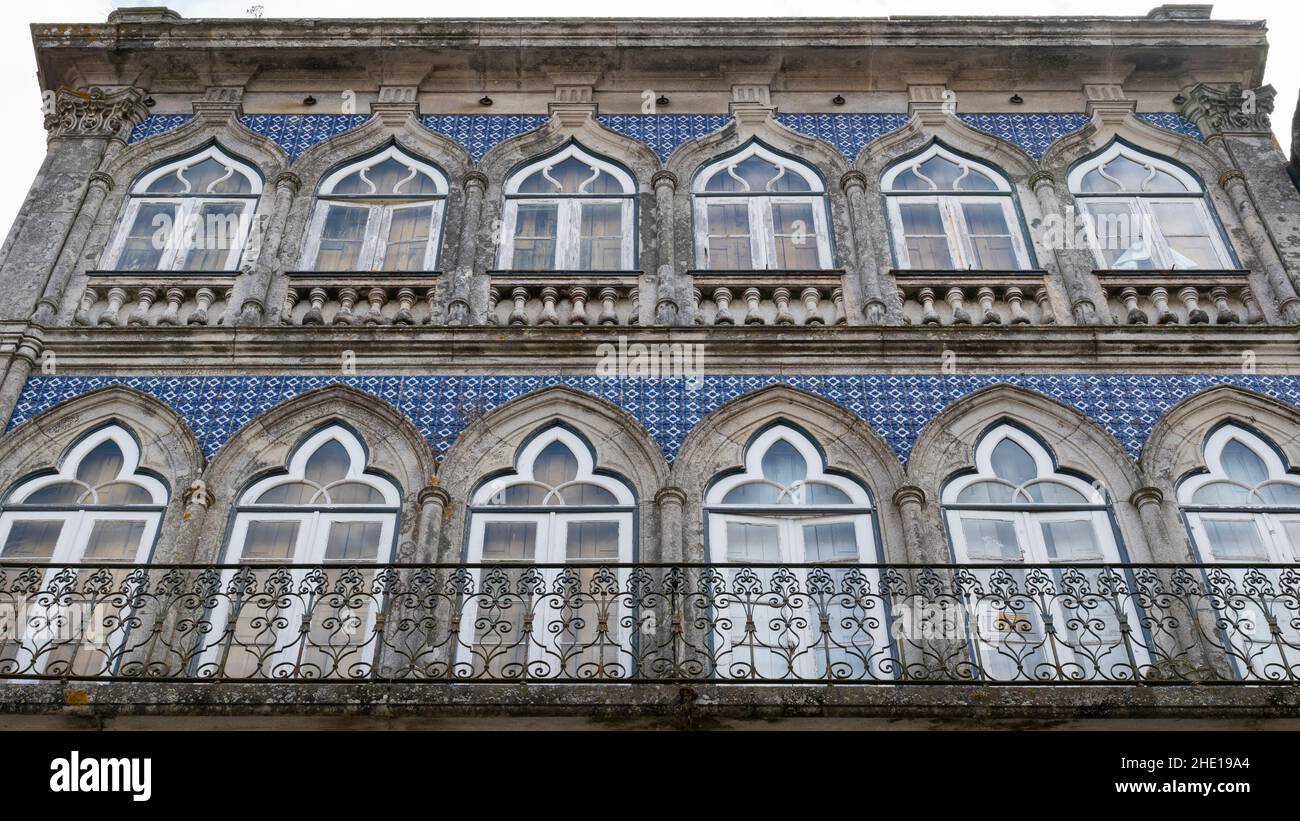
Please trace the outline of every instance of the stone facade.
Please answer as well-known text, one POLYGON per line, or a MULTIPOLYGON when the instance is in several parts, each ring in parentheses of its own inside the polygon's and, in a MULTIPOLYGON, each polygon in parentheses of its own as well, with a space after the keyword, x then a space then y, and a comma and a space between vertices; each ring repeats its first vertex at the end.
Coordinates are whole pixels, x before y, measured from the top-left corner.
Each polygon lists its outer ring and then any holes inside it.
MULTIPOLYGON (((1061 472, 1101 483, 1123 563, 1204 563, 1179 501, 1179 482, 1205 468, 1207 438, 1226 423, 1266 436, 1288 469, 1300 463, 1300 391, 1295 336, 1300 319, 1300 199, 1269 125, 1273 90, 1263 86, 1264 23, 1213 20, 1199 7, 1177 6, 1136 18, 687 21, 185 21, 164 10, 118 10, 106 25, 32 27, 47 104, 48 153, 0 255, 1 488, 51 470, 86 433, 119 424, 139 442, 139 469, 160 478, 170 493, 149 558, 154 564, 227 562, 241 497, 254 481, 284 469, 310 433, 342 423, 366 446, 366 465, 401 491, 392 562, 458 564, 468 556, 471 498, 487 479, 511 473, 531 437, 557 426, 582 433, 600 467, 632 490, 636 562, 709 562, 706 496, 716 478, 741 469, 753 437, 774 425, 794 424, 819 446, 827 469, 853 477, 870 491, 881 562, 937 566, 956 561, 942 488, 975 464, 979 439, 1004 421, 1033 432, 1061 472), (1200 271, 1101 271, 1091 249, 1054 242, 1049 225, 1083 208, 1071 190, 1071 170, 1117 143, 1162 160, 1196 179, 1233 264, 1200 271), (755 144, 814 170, 824 184, 830 264, 811 270, 707 270, 701 266, 693 181, 704 166, 755 144), (393 146, 437 168, 447 181, 434 270, 321 276, 306 253, 321 184, 333 171, 393 146), (606 272, 500 270, 498 262, 514 171, 574 144, 632 177, 633 266, 606 272), (1022 270, 912 270, 899 262, 881 181, 890 169, 936 144, 1003 174, 1031 263, 1022 270), (112 257, 138 181, 155 169, 215 145, 260 175, 252 231, 233 271, 115 271, 112 257), (621 345, 704 353, 700 373, 600 372, 601 358, 621 345)), ((337 700, 316 689, 300 711, 293 685, 169 685, 141 683, 0 686, 7 722, 110 720, 149 712, 199 724, 238 715, 488 717, 599 715, 603 721, 901 717, 961 720, 970 700, 936 684, 867 696, 793 684, 781 690, 648 683, 629 698, 594 683, 523 698, 507 688, 469 697, 453 684, 353 685, 337 700)), ((1023 683, 979 690, 989 719, 1171 718, 1294 720, 1294 667, 1272 700, 1229 688, 1128 699, 1124 686, 1108 687, 1106 711, 1080 692, 1023 683)))

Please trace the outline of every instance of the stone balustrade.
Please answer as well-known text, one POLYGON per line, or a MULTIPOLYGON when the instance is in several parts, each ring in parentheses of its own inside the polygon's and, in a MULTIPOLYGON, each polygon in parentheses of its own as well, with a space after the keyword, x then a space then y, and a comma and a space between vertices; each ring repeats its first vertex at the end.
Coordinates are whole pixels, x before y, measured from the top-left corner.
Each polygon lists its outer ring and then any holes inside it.
POLYGON ((1237 325, 1262 323, 1265 319, 1259 303, 1249 287, 1247 274, 1240 272, 1199 272, 1192 274, 1177 272, 1153 272, 1110 271, 1098 272, 1113 321, 1121 325, 1237 325))
POLYGON ((541 277, 531 278, 494 275, 489 286, 487 320, 491 324, 502 326, 626 326, 639 324, 641 308, 637 277, 608 277, 590 278, 585 282, 575 282, 575 276, 561 279, 541 277))
POLYGON ((841 325, 847 322, 841 278, 811 277, 773 279, 751 276, 695 274, 692 291, 694 323, 698 325, 715 326, 810 326, 841 325))
POLYGON ((298 326, 345 325, 418 325, 441 324, 441 309, 439 305, 439 279, 432 277, 394 277, 377 275, 361 276, 357 275, 336 277, 314 274, 290 276, 280 316, 282 324, 298 326))
POLYGON ((943 326, 962 325, 1052 325, 1057 323, 1057 317, 1044 276, 1039 272, 933 272, 893 271, 903 309, 903 319, 906 324, 943 326))
POLYGON ((91 273, 74 315, 74 323, 85 326, 206 326, 222 324, 232 296, 233 282, 231 278, 163 273, 150 275, 103 275, 91 273))

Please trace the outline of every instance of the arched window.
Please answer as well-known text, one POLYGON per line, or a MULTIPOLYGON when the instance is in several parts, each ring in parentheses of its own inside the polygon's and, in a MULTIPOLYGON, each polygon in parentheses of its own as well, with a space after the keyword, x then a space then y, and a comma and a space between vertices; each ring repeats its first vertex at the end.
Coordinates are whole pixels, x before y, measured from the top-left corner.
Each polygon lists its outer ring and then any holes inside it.
POLYGON ((374 572, 358 568, 391 560, 400 503, 399 489, 388 478, 366 470, 366 450, 360 438, 341 425, 330 425, 307 438, 291 455, 286 469, 255 482, 239 496, 224 563, 250 567, 242 576, 261 585, 254 596, 239 597, 235 570, 224 571, 223 588, 228 594, 209 618, 219 637, 203 661, 201 674, 229 677, 346 677, 364 674, 375 649, 374 620, 380 602, 367 585, 374 572), (231 607, 237 611, 234 629, 222 634, 231 607), (324 570, 301 567, 287 571, 275 569, 290 565, 324 565, 324 570), (290 593, 276 596, 277 580, 287 583, 290 593))
POLYGON ((632 562, 635 519, 635 496, 625 482, 597 470, 595 453, 583 439, 566 427, 547 428, 527 442, 517 455, 515 472, 484 482, 471 497, 467 563, 504 566, 473 569, 479 595, 466 602, 461 635, 463 674, 490 677, 546 676, 611 678, 626 675, 630 637, 629 619, 618 595, 596 580, 607 577, 623 590, 628 571, 601 572, 599 564, 632 562), (537 595, 521 594, 524 575, 541 580, 537 595), (577 564, 577 568, 564 572, 553 567, 529 573, 528 564, 554 565, 577 564), (573 590, 563 597, 551 593, 563 585, 573 590), (526 616, 535 621, 530 631, 525 628, 526 616), (557 584, 562 574, 568 584, 557 584))
POLYGON ((950 480, 942 491, 943 512, 958 564, 1005 565, 1004 569, 983 568, 971 572, 979 587, 972 625, 984 674, 997 680, 1132 677, 1133 669, 1119 629, 1118 608, 1131 609, 1128 600, 1119 605, 1106 594, 1097 569, 1027 569, 1016 565, 1054 565, 1116 563, 1121 560, 1105 493, 1087 479, 1058 471, 1049 452, 1031 434, 1004 422, 985 433, 976 445, 974 469, 950 480), (1044 629, 1049 618, 1056 627, 1053 633, 1044 629), (1052 592, 1035 595, 1046 584, 1052 592))
POLYGON ((563 149, 512 172, 505 185, 504 234, 499 263, 502 269, 533 271, 629 271, 635 268, 634 208, 636 185, 631 175, 620 166, 590 154, 574 142, 563 149))
POLYGON ((255 204, 262 191, 262 177, 251 165, 235 159, 215 144, 199 152, 146 172, 132 187, 125 212, 106 258, 112 262, 105 266, 121 271, 235 271, 239 266, 241 252, 251 229, 255 204))
POLYGON ((1090 221, 1091 237, 1097 262, 1100 268, 1127 270, 1224 269, 1235 267, 1225 239, 1213 215, 1201 184, 1196 177, 1175 164, 1153 157, 1117 141, 1104 151, 1075 167, 1069 175, 1069 188, 1090 221))
POLYGON ((1282 579, 1282 571, 1257 566, 1300 563, 1300 474, 1291 471, 1278 450, 1265 438, 1239 425, 1227 424, 1214 429, 1204 445, 1205 470, 1185 478, 1178 486, 1178 501, 1202 561, 1209 563, 1243 563, 1257 567, 1225 569, 1210 576, 1214 590, 1235 593, 1218 597, 1217 623, 1236 651, 1233 659, 1242 675, 1272 679, 1300 674, 1300 627, 1297 623, 1296 600, 1286 592, 1293 586, 1282 579), (1275 637, 1271 625, 1279 627, 1275 637), (1270 595, 1274 589, 1283 595, 1270 595))
POLYGON ((375 155, 350 163, 326 176, 320 185, 304 254, 313 270, 339 272, 359 271, 421 272, 435 270, 448 186, 445 175, 432 164, 413 157, 394 145, 375 155))
MULTIPOLYGON (((760 679, 807 678, 857 679, 890 677, 876 665, 887 644, 881 615, 871 603, 854 596, 845 571, 834 566, 880 562, 870 495, 859 481, 827 470, 822 452, 812 440, 791 425, 781 424, 766 428, 749 443, 744 453, 744 470, 717 477, 706 492, 705 513, 711 562, 724 565, 789 564, 804 594, 790 598, 779 592, 773 568, 745 568, 729 571, 735 595, 721 597, 716 604, 718 622, 729 624, 728 645, 717 653, 719 674, 760 679), (760 582, 762 593, 743 595, 738 579, 752 577, 760 582)), ((875 570, 859 571, 875 591, 875 570)))
POLYGON ((887 170, 882 178, 897 264, 904 269, 945 270, 1019 270, 1031 267, 1010 185, 1004 176, 993 169, 948 151, 936 143, 918 155, 900 161, 887 170))
MULTIPOLYGON (((82 438, 66 453, 56 470, 22 481, 9 490, 0 509, 0 560, 40 564, 86 563, 95 565, 134 564, 148 562, 169 492, 161 481, 139 471, 140 449, 134 437, 123 427, 111 424, 82 438)), ((0 636, 0 670, 34 673, 68 672, 83 675, 112 672, 121 636, 117 597, 99 595, 95 612, 77 612, 79 584, 74 584, 56 601, 34 595, 28 602, 28 619, 17 622, 17 630, 0 636), (85 624, 114 633, 106 642, 94 640, 85 624), (77 635, 61 633, 55 628, 71 625, 71 619, 79 619, 77 635)), ((122 582, 127 570, 113 571, 107 580, 109 590, 122 582)), ((78 573, 78 581, 86 581, 102 569, 87 569, 78 573)), ((38 590, 47 589, 56 570, 44 573, 45 582, 38 590)), ((4 604, 18 605, 11 597, 4 604)))
POLYGON ((755 141, 740 151, 716 161, 702 169, 695 177, 693 188, 696 259, 699 269, 715 270, 787 269, 796 270, 815 270, 831 268, 827 207, 822 177, 810 166, 772 151, 755 141))

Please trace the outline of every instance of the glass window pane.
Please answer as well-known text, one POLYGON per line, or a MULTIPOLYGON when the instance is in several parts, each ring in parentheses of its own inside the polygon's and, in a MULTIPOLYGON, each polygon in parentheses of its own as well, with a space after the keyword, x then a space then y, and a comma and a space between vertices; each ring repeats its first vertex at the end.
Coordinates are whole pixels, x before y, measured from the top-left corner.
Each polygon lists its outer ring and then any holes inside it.
POLYGON ((513 241, 513 268, 520 270, 552 270, 558 266, 556 258, 556 242, 558 219, 558 204, 519 204, 516 211, 515 230, 513 241))
POLYGON ((623 232, 622 222, 623 206, 622 202, 602 203, 585 203, 580 203, 581 225, 579 270, 619 270, 624 267, 622 258, 623 232))
POLYGON ((995 475, 1015 485, 1020 485, 1034 478, 1037 474, 1035 462, 1028 452, 1020 445, 1012 439, 1004 438, 994 447, 991 458, 991 465, 995 475))
POLYGON ((820 269, 819 240, 815 227, 813 203, 772 203, 772 212, 776 249, 776 267, 791 269, 820 269))
POLYGON ((330 439, 323 443, 308 459, 304 469, 304 478, 319 485, 326 485, 344 478, 350 465, 350 458, 344 445, 336 439, 330 439))
POLYGON ((424 271, 426 256, 429 247, 433 205, 427 206, 398 208, 393 210, 383 261, 382 269, 386 271, 424 271))
POLYGON ((527 505, 541 505, 545 503, 548 491, 545 487, 534 484, 520 484, 508 487, 503 492, 495 494, 487 503, 512 506, 527 505))
POLYGON ((18 520, 13 522, 0 555, 4 559, 37 561, 48 560, 52 557, 63 526, 63 520, 18 520))
POLYGON ((805 551, 804 562, 855 562, 859 556, 855 526, 851 521, 824 524, 806 525, 802 527, 805 551))
POLYGON ((964 175, 965 168, 943 157, 935 155, 913 169, 919 175, 932 181, 936 190, 947 191, 955 190, 956 181, 964 175))
POLYGON ((1015 270, 1020 267, 1003 206, 1000 202, 987 203, 964 203, 961 207, 974 255, 973 263, 975 268, 993 270, 1015 270))
POLYGON ((712 203, 707 206, 707 249, 706 253, 707 267, 713 270, 744 270, 753 268, 750 240, 750 231, 747 203, 712 203))
POLYGON ((579 506, 606 505, 617 505, 617 498, 609 490, 589 483, 579 483, 565 486, 561 492, 564 504, 579 506))
POLYGON ((124 457, 117 443, 110 439, 107 439, 89 451, 79 464, 76 473, 77 479, 91 486, 107 483, 118 476, 124 466, 124 457))
POLYGON ((578 468, 578 460, 564 443, 557 440, 550 443, 536 457, 533 467, 533 479, 553 487, 576 479, 578 468))
POLYGON ((94 523, 83 553, 84 559, 88 561, 134 561, 144 533, 146 523, 141 521, 106 521, 102 520, 94 523))
POLYGON ((1286 506, 1291 507, 1300 506, 1300 486, 1285 482, 1271 482, 1258 488, 1256 492, 1263 502, 1270 505, 1286 506))
POLYGON ((329 503, 337 505, 374 504, 383 504, 385 500, 382 492, 372 486, 359 482, 343 482, 330 486, 326 491, 329 503))
POLYGON ((293 560, 295 546, 298 538, 299 526, 298 522, 251 521, 247 527, 242 551, 239 558, 243 562, 284 562, 293 560))
POLYGON ((537 524, 533 522, 488 522, 484 527, 482 562, 530 562, 534 560, 537 524))
POLYGON ((748 505, 763 504, 777 504, 781 502, 781 491, 776 487, 770 484, 759 482, 747 482, 732 489, 725 495, 722 501, 723 504, 744 504, 748 505))
POLYGON ((1046 521, 1041 523, 1041 529, 1049 558, 1054 561, 1098 561, 1102 559, 1102 555, 1091 519, 1066 521, 1046 521))
POLYGON ((950 270, 954 265, 942 219, 939 206, 933 203, 910 203, 902 202, 898 207, 908 254, 908 268, 917 269, 950 270))
POLYGON ((1241 520, 1203 519, 1203 524, 1210 543, 1211 552, 1216 559, 1228 561, 1267 561, 1268 557, 1256 520, 1241 520))
POLYGON ((96 503, 102 505, 147 505, 153 502, 152 495, 146 490, 138 485, 125 482, 112 482, 96 488, 96 503))
POLYGON ((968 558, 971 560, 1008 561, 1020 561, 1022 555, 1013 521, 962 516, 960 520, 968 558))
POLYGON ((852 504, 852 499, 843 491, 833 486, 818 482, 804 484, 800 486, 803 503, 811 505, 831 505, 852 504))
POLYGON ((1058 482, 1045 481, 1043 482, 1034 482, 1026 487, 1025 491, 1034 502, 1046 504, 1087 504, 1088 500, 1085 496, 1073 488, 1058 482))
POLYGON ((316 485, 299 482, 288 482, 277 486, 266 491, 257 498, 256 504, 279 505, 304 505, 310 503, 316 496, 319 490, 316 485))
POLYGON ((1250 503, 1250 493, 1248 489, 1242 486, 1226 482, 1212 482, 1201 487, 1193 495, 1192 500, 1194 504, 1203 505, 1232 506, 1244 506, 1250 503))
POLYGON ((618 546, 619 526, 617 522, 584 522, 568 523, 566 530, 566 558, 571 561, 617 561, 619 557, 618 546))
POLYGON ((237 247, 240 235, 240 221, 245 209, 242 203, 213 202, 203 204, 190 225, 185 225, 184 238, 184 254, 183 269, 193 271, 219 271, 228 270, 230 266, 227 261, 233 248, 237 247))
POLYGON ((1006 504, 1012 502, 1012 487, 1004 483, 988 481, 980 481, 972 484, 963 489, 958 496, 957 501, 964 504, 1006 504))
POLYGON ((153 271, 159 269, 164 251, 175 231, 176 205, 163 203, 144 203, 139 206, 116 264, 117 269, 124 271, 153 271))
POLYGON ((43 505, 73 505, 89 500, 89 489, 82 484, 74 482, 58 482, 35 491, 22 500, 22 504, 43 505))
POLYGON ((329 526, 329 530, 324 557, 326 561, 347 562, 371 562, 377 559, 379 553, 382 524, 378 522, 332 522, 329 526))
POLYGON ((221 193, 230 194, 251 193, 251 185, 245 176, 219 160, 210 157, 179 171, 189 184, 188 191, 184 187, 177 189, 172 187, 169 182, 163 182, 173 175, 166 175, 151 185, 149 190, 152 194, 160 184, 174 191, 195 194, 208 194, 221 193))
POLYGON ((330 204, 323 226, 315 268, 319 271, 353 271, 359 269, 361 252, 369 220, 369 207, 353 207, 330 204))
POLYGON ((1283 531, 1287 542, 1290 548, 1291 558, 1294 561, 1300 561, 1300 521, 1294 520, 1287 520, 1282 522, 1283 531))
POLYGON ((778 439, 769 446, 761 461, 761 467, 764 478, 788 487, 798 481, 805 479, 807 475, 807 465, 803 456, 794 445, 784 439, 778 439))
POLYGON ((1123 270, 1144 270, 1154 268, 1156 264, 1149 245, 1144 239, 1145 233, 1144 224, 1131 202, 1124 200, 1091 200, 1085 203, 1086 212, 1091 219, 1094 240, 1100 250, 1108 268, 1123 270))
POLYGON ((1228 261, 1221 258, 1211 238, 1211 228, 1203 212, 1203 207, 1200 203, 1180 202, 1151 202, 1150 207, 1160 231, 1174 256, 1170 264, 1175 268, 1213 268, 1226 267, 1228 261))
POLYGON ((1253 450, 1237 439, 1231 439, 1223 446, 1220 456, 1221 465, 1227 476, 1237 482, 1251 486, 1261 483, 1268 478, 1268 470, 1266 464, 1253 450))
POLYGON ((726 525, 726 560, 730 562, 777 562, 781 560, 777 525, 769 525, 728 521, 726 525))

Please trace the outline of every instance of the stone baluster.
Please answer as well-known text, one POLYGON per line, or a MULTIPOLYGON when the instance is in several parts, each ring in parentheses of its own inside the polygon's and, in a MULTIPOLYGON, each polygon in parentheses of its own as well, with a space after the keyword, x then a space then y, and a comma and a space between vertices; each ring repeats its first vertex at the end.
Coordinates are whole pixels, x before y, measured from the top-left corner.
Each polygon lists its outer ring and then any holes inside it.
MULTIPOLYGON (((290 285, 286 290, 285 296, 280 315, 280 320, 282 324, 293 324, 293 311, 299 299, 299 294, 297 289, 290 285)), ((198 310, 188 318, 188 324, 200 324, 203 320, 196 320, 195 316, 199 314, 198 310)))
POLYGON ((994 310, 995 293, 991 287, 984 286, 977 290, 977 300, 980 306, 982 318, 982 324, 990 324, 1001 325, 1003 322, 1001 315, 994 310))
POLYGON ((776 306, 777 311, 775 319, 775 324, 780 325, 791 325, 795 324, 794 318, 789 309, 789 303, 791 295, 790 290, 784 287, 779 287, 773 290, 772 297, 776 306))
MULTIPOLYGON (((225 289, 222 296, 222 300, 225 306, 224 316, 230 318, 229 322, 233 323, 235 318, 232 314, 235 296, 235 289, 233 286, 225 289)), ((225 324, 226 321, 224 317, 219 317, 215 324, 225 324)))
POLYGON ((703 294, 701 289, 697 287, 692 287, 691 291, 692 309, 692 324, 702 326, 706 324, 702 313, 703 294))
POLYGON ((364 323, 368 325, 378 325, 385 324, 382 312, 387 300, 387 293, 385 289, 381 287, 371 287, 367 294, 370 309, 364 319, 364 323))
POLYGON ((486 320, 489 325, 499 325, 499 320, 497 314, 497 309, 501 296, 501 289, 495 285, 488 288, 488 296, 486 320))
POLYGON ((1143 325, 1148 324, 1149 318, 1145 311, 1139 307, 1139 294, 1135 287, 1130 286, 1123 288, 1120 292, 1120 297, 1125 307, 1127 324, 1143 325))
POLYGON ((1168 302, 1168 292, 1166 288, 1162 287, 1154 287, 1151 292, 1151 297, 1156 313, 1156 324, 1178 324, 1178 317, 1169 309, 1168 302))
POLYGON ((840 286, 832 289, 831 296, 834 307, 833 313, 832 324, 837 325, 847 324, 847 315, 843 290, 840 286))
POLYGON ((308 294, 309 306, 303 317, 301 324, 305 326, 310 325, 324 325, 323 309, 328 295, 325 289, 320 287, 312 287, 308 294))
POLYGON ((1264 322, 1264 316, 1260 305, 1255 297, 1252 289, 1248 287, 1243 287, 1241 291, 1241 298, 1246 310, 1246 324, 1257 324, 1264 322))
POLYGON ((84 290, 78 307, 74 315, 74 321, 80 325, 91 325, 90 311, 98 300, 98 292, 93 288, 87 287, 84 290))
POLYGON ((639 287, 633 287, 629 289, 628 296, 630 307, 630 311, 627 325, 640 325, 640 300, 639 287))
POLYGON ((1037 289, 1034 295, 1035 300, 1039 307, 1040 313, 1040 323, 1044 325, 1050 325, 1055 324, 1056 320, 1055 314, 1050 299, 1050 295, 1045 285, 1037 289))
POLYGON ((465 325, 468 321, 470 312, 470 305, 468 300, 459 296, 455 296, 448 301, 447 318, 446 324, 450 327, 457 327, 465 325))
POLYGON ((618 289, 611 287, 606 287, 601 289, 599 296, 602 306, 598 321, 598 325, 618 325, 617 304, 619 294, 618 289))
POLYGON ((1187 286, 1178 291, 1178 297, 1183 303, 1187 311, 1189 324, 1207 324, 1210 320, 1208 313, 1199 307, 1200 294, 1198 289, 1193 286, 1187 286))
MULTIPOLYGON (((207 325, 209 309, 217 297, 214 290, 204 287, 197 290, 195 295, 196 303, 196 308, 187 319, 187 325, 207 325)), ((291 314, 293 307, 296 302, 297 296, 292 287, 289 292, 294 295, 286 300, 288 307, 287 315, 291 314)))
POLYGON ((965 298, 964 291, 959 287, 950 287, 945 295, 945 300, 949 305, 952 311, 953 319, 953 324, 972 324, 972 320, 969 314, 964 307, 964 302, 965 298))
POLYGON ((761 311, 761 307, 760 303, 761 293, 759 289, 755 287, 749 287, 743 293, 743 298, 747 305, 747 312, 744 321, 745 325, 765 324, 761 311))
POLYGON ((358 323, 358 319, 354 313, 354 307, 359 295, 358 289, 351 287, 341 287, 338 292, 338 299, 339 307, 332 320, 333 324, 340 325, 353 325, 358 323))
POLYGON ((513 309, 508 319, 508 324, 513 326, 526 325, 527 321, 526 305, 529 294, 527 288, 521 287, 514 287, 511 293, 514 304, 513 309))
POLYGON ((99 316, 97 324, 103 326, 112 326, 120 324, 119 313, 128 295, 127 291, 120 287, 112 287, 108 293, 108 307, 99 316))
POLYGON ((1215 324, 1223 325, 1228 324, 1240 324, 1241 320, 1239 315, 1230 308, 1228 301, 1228 291, 1226 287, 1219 286, 1211 289, 1209 295, 1216 308, 1215 324))
POLYGON ((414 325, 415 322, 412 310, 416 299, 416 295, 413 289, 407 288, 401 288, 398 292, 397 297, 399 307, 393 319, 393 325, 414 325))
POLYGON ((435 284, 426 288, 424 296, 427 303, 428 314, 423 321, 423 324, 433 325, 437 323, 439 310, 438 299, 441 287, 435 284))
POLYGON ((589 325, 588 318, 586 314, 586 306, 589 290, 583 286, 573 286, 568 289, 571 308, 568 323, 576 325, 589 325))
POLYGON ((555 325, 559 324, 559 320, 556 307, 559 294, 558 288, 551 286, 546 286, 541 289, 542 308, 538 323, 540 325, 555 325))
POLYGON ((814 287, 807 287, 801 292, 800 296, 805 308, 805 325, 823 325, 826 323, 820 313, 820 306, 821 296, 819 290, 814 287))
POLYGON ((936 293, 933 288, 927 287, 922 287, 917 294, 917 298, 921 302, 922 310, 922 324, 931 324, 936 325, 941 324, 941 319, 935 308, 936 293))
POLYGON ((166 289, 165 294, 167 305, 162 315, 158 319, 156 324, 160 326, 176 326, 180 324, 179 314, 185 295, 184 289, 173 287, 166 289))
POLYGON ((1021 324, 1030 324, 1032 320, 1023 307, 1024 294, 1021 288, 1016 286, 1009 286, 1005 292, 1005 299, 1009 306, 1011 317, 1010 324, 1014 325, 1021 324))
POLYGON ((138 289, 137 294, 137 306, 128 319, 128 325, 139 326, 149 324, 148 317, 149 312, 156 299, 157 292, 154 288, 145 286, 138 289))
POLYGON ((716 309, 713 325, 735 325, 735 320, 730 311, 730 304, 733 298, 732 290, 728 287, 720 286, 713 290, 713 299, 716 309))

